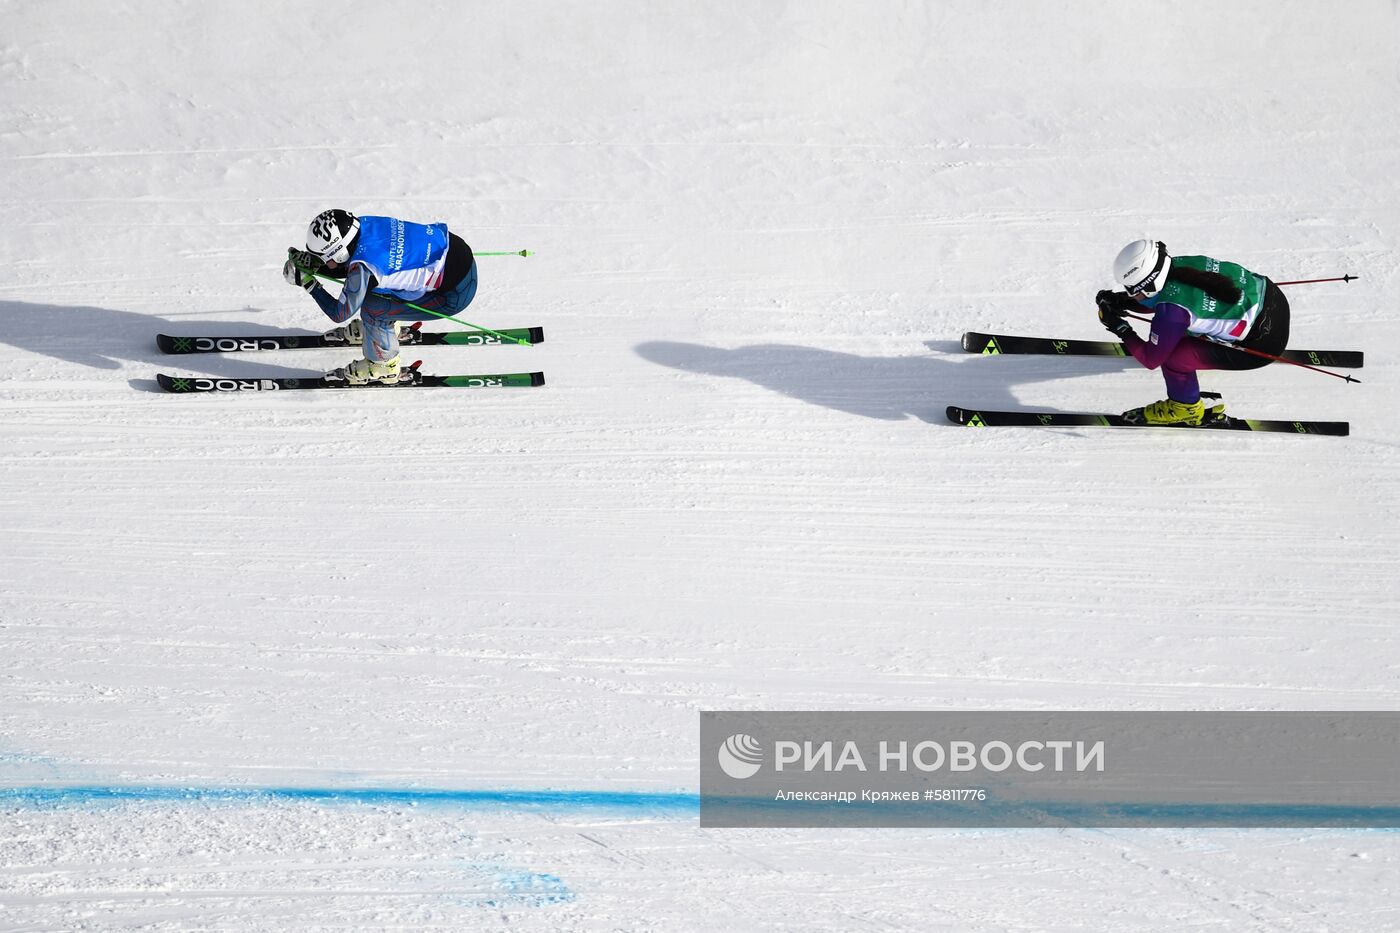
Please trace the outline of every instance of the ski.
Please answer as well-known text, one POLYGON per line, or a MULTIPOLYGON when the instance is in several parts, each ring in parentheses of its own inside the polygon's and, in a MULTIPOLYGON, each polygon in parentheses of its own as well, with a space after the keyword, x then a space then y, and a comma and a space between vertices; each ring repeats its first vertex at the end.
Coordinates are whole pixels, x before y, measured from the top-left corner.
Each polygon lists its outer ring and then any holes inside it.
MULTIPOLYGON (((359 346, 347 342, 333 332, 326 334, 270 334, 254 336, 177 336, 157 334, 157 346, 162 353, 172 354, 218 353, 359 346)), ((400 343, 404 346, 432 346, 436 345, 473 346, 513 345, 520 340, 533 345, 544 341, 542 326, 502 329, 496 334, 479 331, 460 331, 438 332, 420 330, 416 326, 400 330, 400 343)))
POLYGON ((948 420, 956 424, 972 427, 1087 427, 1176 428, 1192 430, 1226 430, 1343 436, 1349 435, 1349 423, 1342 421, 1297 421, 1244 419, 1225 416, 1197 425, 1174 424, 1170 425, 1147 424, 1128 420, 1121 414, 1078 412, 1051 412, 968 409, 956 406, 947 406, 946 413, 948 420))
POLYGON ((425 375, 414 369, 404 369, 397 384, 370 383, 362 386, 353 386, 344 381, 319 374, 296 377, 272 378, 245 378, 186 376, 174 376, 163 373, 157 373, 157 381, 164 391, 174 393, 192 393, 326 389, 387 390, 422 387, 473 388, 515 387, 531 387, 545 385, 543 372, 527 372, 496 374, 450 375, 425 375))
MULTIPOLYGON (((982 355, 1017 355, 1030 354, 1047 355, 1129 357, 1122 343, 1115 341, 1079 340, 967 332, 962 337, 963 350, 982 355)), ((1362 351, 1316 350, 1285 350, 1281 355, 1283 359, 1307 365, 1346 368, 1363 368, 1364 355, 1362 351)))

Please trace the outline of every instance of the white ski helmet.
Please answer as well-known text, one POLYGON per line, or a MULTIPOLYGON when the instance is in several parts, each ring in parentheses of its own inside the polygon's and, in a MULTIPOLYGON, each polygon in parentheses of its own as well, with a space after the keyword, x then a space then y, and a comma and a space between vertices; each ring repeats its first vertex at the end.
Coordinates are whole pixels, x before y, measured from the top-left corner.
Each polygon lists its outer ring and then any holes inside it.
POLYGON ((339 209, 330 209, 318 214, 309 225, 306 240, 307 249, 326 261, 344 263, 348 261, 360 227, 359 221, 352 213, 339 209))
POLYGON ((1114 261, 1114 278, 1124 288, 1131 297, 1152 297, 1159 293, 1164 286, 1171 266, 1171 259, 1162 241, 1142 239, 1130 243, 1121 250, 1114 261))

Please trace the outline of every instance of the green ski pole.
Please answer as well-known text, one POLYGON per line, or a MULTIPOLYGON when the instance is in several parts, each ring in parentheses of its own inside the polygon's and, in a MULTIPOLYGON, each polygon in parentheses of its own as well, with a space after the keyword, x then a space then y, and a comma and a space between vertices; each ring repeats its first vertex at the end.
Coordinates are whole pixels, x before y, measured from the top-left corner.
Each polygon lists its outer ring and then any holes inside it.
MULTIPOLYGON (((495 336, 505 341, 521 345, 532 346, 529 340, 507 335, 483 326, 459 320, 453 316, 422 307, 410 302, 402 302, 409 308, 438 317, 465 328, 495 336)), ((325 282, 333 282, 344 286, 344 280, 306 267, 298 263, 297 268, 304 273, 325 282)), ((519 254, 525 254, 524 250, 519 254)))

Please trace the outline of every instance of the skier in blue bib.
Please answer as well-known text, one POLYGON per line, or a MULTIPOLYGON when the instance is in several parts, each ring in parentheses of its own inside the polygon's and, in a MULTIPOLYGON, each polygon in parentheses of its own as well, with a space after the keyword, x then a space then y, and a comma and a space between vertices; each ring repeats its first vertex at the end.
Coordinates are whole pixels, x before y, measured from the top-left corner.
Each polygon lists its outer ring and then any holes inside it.
POLYGON ((401 379, 398 322, 425 321, 443 315, 457 315, 472 302, 478 287, 477 271, 471 247, 443 223, 423 225, 385 216, 358 216, 338 208, 320 212, 309 225, 305 252, 292 250, 283 270, 286 281, 307 291, 326 315, 342 327, 333 332, 350 344, 363 345, 363 357, 327 374, 327 380, 344 380, 348 385, 395 384, 401 379), (332 296, 309 271, 346 278, 340 297, 332 296))

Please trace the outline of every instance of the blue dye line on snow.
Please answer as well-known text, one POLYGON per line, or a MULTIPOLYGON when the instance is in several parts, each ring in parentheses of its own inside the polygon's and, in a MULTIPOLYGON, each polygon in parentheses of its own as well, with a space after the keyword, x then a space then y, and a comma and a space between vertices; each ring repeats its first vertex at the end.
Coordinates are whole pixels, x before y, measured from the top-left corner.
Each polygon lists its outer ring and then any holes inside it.
MULTIPOLYGON (((0 806, 67 807, 122 803, 286 803, 361 804, 385 807, 446 806, 471 810, 577 812, 608 811, 692 820, 700 815, 700 794, 629 792, 625 790, 447 790, 416 787, 199 787, 164 785, 43 785, 23 787, 0 787, 0 806)), ((1075 804, 1052 801, 1003 801, 975 806, 940 804, 925 811, 928 822, 921 822, 918 804, 899 811, 910 826, 940 824, 947 828, 1236 828, 1400 828, 1400 807, 1314 806, 1299 804, 1075 804)), ((756 815, 756 825, 764 825, 763 814, 783 814, 791 820, 768 825, 858 825, 849 817, 863 810, 874 816, 877 808, 860 804, 821 808, 756 797, 719 797, 705 806, 716 823, 743 822, 743 813, 756 815)), ((889 808, 879 808, 878 813, 889 818, 889 808)))
MULTIPOLYGON (((699 794, 616 791, 516 790, 460 790, 421 788, 205 787, 162 785, 49 785, 0 788, 0 806, 57 807, 123 803, 258 803, 289 802, 391 806, 435 805, 479 810, 554 812, 612 811, 669 818, 696 819, 702 814, 699 794)), ((935 825, 940 817, 947 828, 1211 828, 1400 828, 1400 807, 1276 804, 1091 804, 1042 801, 1005 801, 973 806, 953 804, 900 808, 910 827, 921 825, 919 810, 935 825)), ((840 825, 855 812, 878 813, 875 807, 859 804, 820 808, 805 804, 750 797, 711 798, 705 808, 717 823, 744 822, 743 813, 755 815, 754 825, 762 826, 776 814, 789 817, 767 825, 840 825)), ((882 807, 878 815, 888 818, 892 811, 882 807)))
POLYGON ((346 803, 391 806, 442 805, 479 809, 572 811, 603 810, 651 813, 692 817, 699 814, 698 794, 609 791, 460 790, 401 788, 231 787, 201 787, 158 785, 52 785, 0 788, 0 805, 57 806, 128 802, 159 802, 182 803, 221 802, 251 803, 278 802, 346 803))

